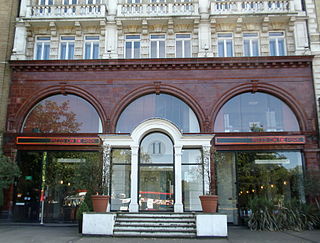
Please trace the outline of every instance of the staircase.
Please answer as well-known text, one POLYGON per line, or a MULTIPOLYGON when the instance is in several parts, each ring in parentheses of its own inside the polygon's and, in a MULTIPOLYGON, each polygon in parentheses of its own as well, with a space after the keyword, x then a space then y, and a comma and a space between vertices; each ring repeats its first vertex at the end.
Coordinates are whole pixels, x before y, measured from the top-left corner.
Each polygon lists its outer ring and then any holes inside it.
POLYGON ((191 213, 117 213, 115 221, 114 230, 114 236, 126 236, 149 237, 178 237, 189 238, 196 237, 196 222, 195 215, 191 213))

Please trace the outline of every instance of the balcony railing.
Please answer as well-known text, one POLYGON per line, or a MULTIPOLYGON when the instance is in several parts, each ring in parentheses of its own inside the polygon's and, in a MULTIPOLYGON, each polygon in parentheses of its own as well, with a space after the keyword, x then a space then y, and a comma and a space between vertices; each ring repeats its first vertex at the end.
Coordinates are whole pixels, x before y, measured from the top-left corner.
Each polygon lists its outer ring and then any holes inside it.
POLYGON ((194 15, 198 15, 198 3, 192 2, 175 2, 171 3, 161 2, 153 2, 149 3, 130 3, 118 4, 118 16, 122 17, 139 16, 173 16, 194 15))
POLYGON ((30 11, 26 11, 28 12, 27 17, 51 18, 64 17, 62 18, 69 17, 74 17, 78 18, 85 17, 104 17, 106 14, 106 9, 105 4, 89 4, 65 5, 61 4, 63 5, 35 5, 30 7, 30 11))
POLYGON ((294 10, 294 5, 293 0, 216 0, 211 2, 211 14, 233 14, 242 13, 240 14, 249 13, 286 13, 294 10))

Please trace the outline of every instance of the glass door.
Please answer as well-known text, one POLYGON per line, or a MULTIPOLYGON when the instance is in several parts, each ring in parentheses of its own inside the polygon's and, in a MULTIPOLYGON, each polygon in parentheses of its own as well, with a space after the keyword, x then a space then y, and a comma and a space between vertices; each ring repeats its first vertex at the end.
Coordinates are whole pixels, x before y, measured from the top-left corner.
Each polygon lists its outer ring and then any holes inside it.
POLYGON ((143 140, 140 147, 139 172, 139 209, 142 211, 173 211, 174 201, 174 157, 173 144, 169 137, 162 133, 152 133, 146 136, 143 140))

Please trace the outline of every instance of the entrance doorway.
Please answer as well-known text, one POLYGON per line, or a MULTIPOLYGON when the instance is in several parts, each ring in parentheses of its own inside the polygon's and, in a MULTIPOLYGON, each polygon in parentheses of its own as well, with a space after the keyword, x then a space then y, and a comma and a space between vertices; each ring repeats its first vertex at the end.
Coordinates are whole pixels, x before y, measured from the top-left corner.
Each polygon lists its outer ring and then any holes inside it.
POLYGON ((139 207, 140 211, 173 211, 174 205, 174 155, 173 144, 170 138, 166 135, 159 132, 148 134, 141 142, 139 157, 139 207))

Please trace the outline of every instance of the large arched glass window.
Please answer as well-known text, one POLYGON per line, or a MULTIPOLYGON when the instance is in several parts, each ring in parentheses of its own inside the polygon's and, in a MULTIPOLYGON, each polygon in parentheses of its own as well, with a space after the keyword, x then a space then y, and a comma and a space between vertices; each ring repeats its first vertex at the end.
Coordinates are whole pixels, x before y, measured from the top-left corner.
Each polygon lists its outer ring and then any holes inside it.
POLYGON ((26 118, 23 125, 22 132, 30 132, 53 133, 102 133, 102 124, 99 115, 93 106, 85 100, 75 95, 54 95, 43 100, 34 106, 29 113, 26 118))
POLYGON ((214 132, 265 132, 296 131, 300 130, 296 116, 288 106, 281 100, 271 95, 264 93, 259 92, 255 93, 245 93, 235 96, 226 103, 218 113, 214 126, 214 132))
POLYGON ((185 103, 179 99, 173 96, 165 94, 155 95, 157 94, 150 94, 141 97, 135 100, 125 108, 120 117, 117 123, 116 130, 117 133, 129 133, 139 124, 143 121, 150 118, 161 118, 166 119, 174 123, 182 132, 189 133, 196 133, 200 132, 200 128, 199 123, 195 114, 191 108, 185 103))

